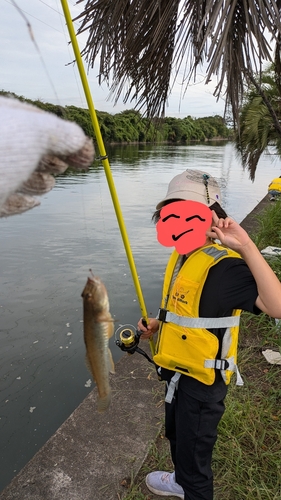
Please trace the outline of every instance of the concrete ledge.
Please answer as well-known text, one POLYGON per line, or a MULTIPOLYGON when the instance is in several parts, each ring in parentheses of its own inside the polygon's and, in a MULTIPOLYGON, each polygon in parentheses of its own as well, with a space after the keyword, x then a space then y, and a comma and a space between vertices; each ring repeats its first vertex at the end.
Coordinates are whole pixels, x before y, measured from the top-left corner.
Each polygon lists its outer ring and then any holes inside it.
POLYGON ((269 195, 267 194, 256 206, 243 220, 240 224, 249 234, 253 234, 253 232, 257 229, 258 225, 258 222, 256 216, 258 215, 270 204, 269 195))
MULTIPOLYGON (((116 375, 111 378, 113 397, 110 409, 104 414, 99 414, 96 410, 96 387, 56 432, 2 492, 0 496, 1 500, 114 500, 121 499, 125 491, 122 482, 128 483, 138 472, 147 454, 150 445, 156 438, 163 422, 164 407, 161 401, 164 386, 158 381, 155 369, 144 357, 136 353, 131 356, 125 354, 116 365, 116 375)), ((148 342, 141 343, 142 349, 147 350, 148 342)))
MULTIPOLYGON (((159 383, 154 367, 144 358, 137 353, 131 356, 124 355, 116 366, 116 375, 111 378, 111 384, 113 391, 113 399, 109 411, 103 415, 96 412, 96 389, 94 389, 57 431, 3 491, 0 495, 0 500, 116 500, 123 498, 125 492, 121 482, 127 483, 137 474, 147 455, 150 445, 156 438, 161 428, 164 416, 164 407, 162 397, 164 390, 163 384, 159 383)), ((255 218, 269 203, 269 197, 265 196, 250 214, 241 222, 241 226, 250 233, 256 228, 257 223, 255 218)), ((141 342, 141 348, 149 353, 148 342, 141 342)))

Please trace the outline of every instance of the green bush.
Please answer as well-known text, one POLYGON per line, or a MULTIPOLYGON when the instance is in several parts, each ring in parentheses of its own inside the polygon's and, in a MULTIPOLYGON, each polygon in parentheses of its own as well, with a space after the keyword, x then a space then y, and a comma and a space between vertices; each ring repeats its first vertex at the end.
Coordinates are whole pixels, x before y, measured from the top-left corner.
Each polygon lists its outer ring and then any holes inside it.
MULTIPOLYGON (((223 118, 219 116, 207 117, 198 119, 188 116, 183 119, 171 117, 153 119, 149 120, 141 115, 139 111, 133 109, 114 114, 100 111, 96 112, 102 136, 105 143, 129 143, 133 142, 152 143, 170 142, 175 143, 187 143, 191 141, 201 141, 214 139, 219 137, 225 139, 230 138, 231 130, 227 127, 223 118)), ((94 132, 90 114, 88 109, 80 108, 72 105, 64 107, 50 103, 45 103, 39 99, 32 101, 21 96, 1 90, 0 95, 15 97, 25 102, 35 105, 41 109, 55 114, 61 118, 76 122, 82 128, 86 135, 94 138, 94 132)))

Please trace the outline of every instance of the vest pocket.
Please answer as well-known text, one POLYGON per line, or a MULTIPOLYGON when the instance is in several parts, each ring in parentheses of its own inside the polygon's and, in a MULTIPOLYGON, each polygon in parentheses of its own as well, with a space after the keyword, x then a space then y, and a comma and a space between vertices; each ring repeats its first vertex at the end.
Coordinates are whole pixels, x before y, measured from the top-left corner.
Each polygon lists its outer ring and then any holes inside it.
POLYGON ((177 371, 181 373, 194 378, 207 385, 212 385, 215 380, 215 370, 212 368, 206 368, 204 365, 206 359, 215 359, 217 355, 219 347, 219 343, 218 338, 206 329, 195 329, 180 327, 171 323, 162 324, 162 329, 158 345, 157 353, 153 359, 156 364, 170 370, 177 371))

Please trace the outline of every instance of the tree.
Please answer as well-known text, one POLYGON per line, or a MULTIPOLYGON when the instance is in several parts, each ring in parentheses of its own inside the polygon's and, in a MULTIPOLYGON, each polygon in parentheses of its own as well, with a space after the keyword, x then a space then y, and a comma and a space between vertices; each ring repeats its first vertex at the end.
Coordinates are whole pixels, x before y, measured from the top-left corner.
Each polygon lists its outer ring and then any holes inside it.
POLYGON ((249 84, 264 61, 272 61, 272 55, 268 39, 272 38, 276 45, 276 53, 280 53, 281 13, 281 0, 156 0, 92 0, 88 0, 83 12, 76 18, 81 20, 80 32, 89 31, 88 39, 82 52, 91 68, 100 54, 99 79, 107 82, 110 88, 110 94, 117 101, 126 89, 123 100, 136 99, 139 109, 144 109, 148 116, 161 116, 164 112, 166 102, 174 80, 180 69, 185 68, 184 81, 189 82, 203 63, 207 64, 206 83, 216 76, 218 81, 214 94, 217 98, 225 91, 226 108, 231 105, 235 125, 239 116, 239 108, 244 91, 245 82, 249 84))
POLYGON ((276 119, 280 123, 281 117, 281 98, 280 87, 276 78, 276 69, 275 65, 271 65, 266 71, 262 73, 260 81, 258 78, 258 84, 251 85, 248 92, 245 96, 243 105, 240 114, 240 126, 235 138, 236 148, 241 155, 243 166, 249 170, 251 179, 254 180, 258 162, 263 152, 267 149, 269 145, 273 146, 277 155, 281 158, 281 137, 279 129, 276 125, 276 119))

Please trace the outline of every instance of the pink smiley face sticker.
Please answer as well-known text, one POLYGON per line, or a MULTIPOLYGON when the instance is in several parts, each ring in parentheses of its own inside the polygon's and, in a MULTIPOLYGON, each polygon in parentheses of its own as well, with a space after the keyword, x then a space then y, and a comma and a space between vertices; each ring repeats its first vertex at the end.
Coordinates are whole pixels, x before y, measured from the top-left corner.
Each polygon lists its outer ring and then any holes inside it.
POLYGON ((160 244, 167 247, 175 246, 176 250, 179 254, 186 254, 196 249, 205 244, 207 239, 206 232, 211 225, 212 221, 212 212, 207 206, 199 202, 191 201, 176 201, 165 206, 161 209, 160 218, 156 225, 157 234, 157 238, 160 244))

